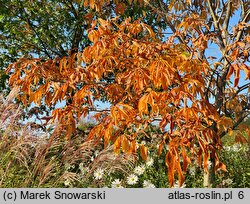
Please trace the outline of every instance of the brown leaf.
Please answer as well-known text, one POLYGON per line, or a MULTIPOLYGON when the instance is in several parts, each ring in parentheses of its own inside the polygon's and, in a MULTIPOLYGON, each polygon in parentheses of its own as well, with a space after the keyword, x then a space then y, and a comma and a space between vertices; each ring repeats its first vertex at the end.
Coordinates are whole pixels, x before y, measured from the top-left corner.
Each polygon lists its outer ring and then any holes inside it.
POLYGON ((186 172, 188 164, 192 162, 191 161, 186 152, 186 151, 185 147, 182 147, 182 151, 183 165, 183 171, 186 172))
POLYGON ((140 154, 143 160, 146 161, 148 156, 148 148, 141 144, 140 147, 140 154))
POLYGON ((128 153, 130 149, 129 141, 128 140, 126 136, 124 134, 122 137, 122 143, 121 141, 122 147, 122 149, 124 153, 128 153))
POLYGON ((114 145, 114 152, 115 154, 119 154, 120 153, 121 141, 121 137, 118 137, 115 142, 114 145))
POLYGON ((227 80, 230 79, 231 75, 233 74, 234 68, 233 66, 230 66, 228 73, 226 77, 227 80))
POLYGON ((172 151, 168 151, 168 153, 166 155, 165 159, 165 163, 168 168, 168 178, 170 186, 171 188, 174 184, 174 180, 175 166, 176 160, 175 156, 170 152, 172 151))
POLYGON ((165 140, 163 140, 160 144, 158 150, 158 156, 160 156, 162 152, 162 150, 165 144, 165 140))
POLYGON ((122 14, 120 15, 124 14, 124 13, 126 6, 124 3, 118 3, 116 6, 115 10, 116 14, 119 14, 117 15, 122 14))
POLYGON ((220 169, 226 172, 228 172, 226 168, 226 165, 221 162, 218 162, 215 166, 215 171, 220 169))

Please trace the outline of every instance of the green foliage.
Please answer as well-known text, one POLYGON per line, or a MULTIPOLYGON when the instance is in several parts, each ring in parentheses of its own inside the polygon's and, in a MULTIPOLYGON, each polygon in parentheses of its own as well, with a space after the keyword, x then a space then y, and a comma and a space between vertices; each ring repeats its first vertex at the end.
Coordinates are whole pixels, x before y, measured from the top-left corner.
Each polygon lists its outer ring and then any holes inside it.
MULTIPOLYGON (((99 12, 84 7, 82 1, 69 1, 53 0, 39 1, 1 0, 0 1, 0 71, 5 69, 9 64, 21 57, 32 57, 48 59, 67 56, 70 52, 81 51, 90 44, 90 42, 87 37, 87 30, 90 26, 92 19, 100 18, 108 18, 111 16, 115 15, 114 6, 112 2, 99 12)), ((143 21, 150 23, 155 30, 159 28, 164 29, 166 25, 165 21, 155 21, 157 14, 149 12, 149 8, 144 8, 138 5, 134 5, 133 7, 126 7, 125 13, 121 15, 121 20, 131 17, 134 19, 143 18, 143 21), (147 12, 147 16, 143 15, 143 12, 147 12)), ((0 90, 6 88, 5 85, 6 75, 0 74, 0 90)))
POLYGON ((6 89, 7 88, 5 83, 6 81, 9 77, 9 76, 5 74, 3 70, 0 70, 0 91, 2 91, 6 89))
MULTIPOLYGON (((10 1, 1 1, 1 10, 2 18, 0 28, 1 37, 3 40, 0 45, 1 48, 5 48, 8 54, 14 57, 20 55, 34 54, 37 56, 49 58, 66 55, 68 50, 72 49, 75 32, 81 32, 77 29, 77 25, 85 25, 83 16, 86 11, 76 3, 74 5, 69 2, 55 1, 22 1, 12 0, 10 1)), ((83 30, 76 45, 83 44, 86 38, 83 38, 83 30)))
MULTIPOLYGON (((8 65, 16 60, 20 57, 31 57, 31 56, 45 59, 57 57, 62 57, 68 55, 68 50, 80 50, 89 43, 86 37, 86 30, 88 26, 88 21, 83 17, 89 12, 77 3, 73 3, 70 1, 51 0, 45 1, 26 1, 12 0, 8 1, 4 0, 0 0, 0 70, 4 70, 8 65)), ((1 75, 1 79, 0 90, 5 88, 5 82, 4 75, 1 75)))
POLYGON ((244 120, 243 124, 248 125, 246 126, 250 126, 250 117, 248 117, 244 120))
POLYGON ((222 162, 226 164, 228 172, 218 172, 215 183, 216 183, 216 186, 221 187, 245 188, 249 188, 250 180, 250 163, 249 165, 250 154, 248 145, 244 145, 237 144, 230 146, 225 146, 225 150, 221 152, 221 156, 222 162))

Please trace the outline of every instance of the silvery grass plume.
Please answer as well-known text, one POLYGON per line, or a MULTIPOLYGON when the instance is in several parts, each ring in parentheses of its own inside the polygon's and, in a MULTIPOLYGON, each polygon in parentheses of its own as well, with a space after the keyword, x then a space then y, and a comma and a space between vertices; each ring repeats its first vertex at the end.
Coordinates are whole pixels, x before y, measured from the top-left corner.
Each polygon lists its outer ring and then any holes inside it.
POLYGON ((2 94, 0 96, 0 130, 3 130, 8 132, 8 134, 12 134, 13 136, 17 136, 18 134, 18 126, 20 118, 23 116, 24 112, 20 107, 19 105, 13 102, 13 100, 19 91, 19 89, 15 88, 10 93, 7 98, 4 98, 2 94))
POLYGON ((100 168, 104 169, 107 174, 108 174, 116 172, 121 172, 127 174, 132 169, 134 165, 133 163, 133 159, 131 155, 120 154, 118 155, 114 153, 113 149, 113 145, 111 145, 105 149, 102 149, 94 159, 91 165, 91 172, 95 171, 98 168, 100 168))
POLYGON ((133 167, 132 157, 124 155, 115 155, 113 151, 113 146, 110 146, 106 149, 102 150, 102 144, 94 145, 94 141, 86 141, 87 133, 78 130, 69 141, 65 140, 59 127, 50 135, 45 134, 37 137, 37 128, 32 122, 24 124, 19 120, 23 116, 24 112, 18 105, 13 102, 14 97, 19 90, 15 88, 5 100, 0 94, 0 156, 2 165, 0 167, 0 187, 33 187, 64 186, 71 187, 78 183, 83 183, 91 177, 93 177, 93 173, 99 168, 103 169, 105 174, 110 174, 113 172, 119 172, 128 173, 133 167), (12 180, 19 180, 12 186, 8 186, 10 182, 7 181, 12 174, 12 180))

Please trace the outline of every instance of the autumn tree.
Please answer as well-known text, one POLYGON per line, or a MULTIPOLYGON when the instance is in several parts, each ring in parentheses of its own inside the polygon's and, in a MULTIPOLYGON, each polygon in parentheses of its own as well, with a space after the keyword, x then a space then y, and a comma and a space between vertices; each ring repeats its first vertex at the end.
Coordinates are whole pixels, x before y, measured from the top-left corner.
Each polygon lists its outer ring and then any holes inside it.
MULTIPOLYGON (((250 75, 249 62, 249 32, 250 4, 246 1, 201 1, 197 0, 169 1, 158 0, 154 1, 133 0, 127 1, 93 1, 75 1, 89 12, 101 12, 108 6, 114 9, 116 15, 112 12, 101 18, 92 17, 86 34, 91 43, 81 51, 71 52, 67 55, 54 57, 45 61, 40 58, 22 58, 8 67, 7 72, 13 71, 9 81, 10 86, 21 90, 18 98, 25 106, 29 106, 33 101, 39 105, 44 104, 49 107, 60 101, 69 101, 63 108, 55 109, 52 114, 50 122, 59 121, 56 131, 62 131, 68 140, 74 134, 77 119, 92 112, 97 122, 87 137, 97 141, 104 140, 104 148, 112 144, 116 153, 122 152, 127 154, 136 155, 136 142, 149 124, 158 123, 161 132, 156 134, 159 144, 158 155, 162 153, 163 148, 169 147, 166 156, 166 164, 170 185, 172 186, 177 175, 180 187, 184 181, 184 176, 189 164, 196 160, 205 171, 205 180, 204 185, 211 187, 215 170, 222 169, 226 171, 226 166, 220 162, 218 153, 223 147, 220 139, 236 130, 236 142, 247 142, 243 134, 249 134, 249 129, 241 123, 249 114, 250 103, 249 96, 250 75), (120 17, 138 6, 142 8, 138 20, 134 12, 133 18, 120 17), (105 101, 111 104, 109 109, 98 109, 95 105, 95 101, 105 101), (157 15, 151 26, 150 21, 145 22, 148 16, 157 15), (212 166, 208 169, 208 161, 212 161, 212 166)), ((147 157, 148 147, 141 144, 139 154, 145 161, 147 157)))

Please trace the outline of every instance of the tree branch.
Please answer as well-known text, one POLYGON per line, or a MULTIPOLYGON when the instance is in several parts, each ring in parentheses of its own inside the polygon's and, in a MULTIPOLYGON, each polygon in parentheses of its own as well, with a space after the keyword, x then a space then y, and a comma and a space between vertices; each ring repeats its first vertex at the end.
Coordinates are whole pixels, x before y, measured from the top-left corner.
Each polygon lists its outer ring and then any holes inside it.
POLYGON ((110 109, 107 109, 99 110, 95 108, 89 108, 88 110, 92 112, 100 112, 98 113, 106 112, 110 112, 110 109))
MULTIPOLYGON (((236 38, 236 42, 240 40, 242 36, 243 32, 243 29, 240 29, 237 34, 236 38)), ((242 23, 246 23, 246 21, 250 15, 250 8, 241 22, 239 22, 239 24, 242 23)))
POLYGON ((214 26, 216 31, 218 32, 218 36, 220 40, 220 46, 222 50, 222 53, 225 54, 225 48, 226 46, 222 37, 220 33, 221 31, 221 29, 217 18, 211 4, 211 0, 207 0, 209 11, 212 17, 214 26))
POLYGON ((72 1, 69 1, 69 2, 65 0, 63 0, 63 3, 71 10, 75 17, 79 16, 78 15, 76 10, 74 6, 73 5, 72 1))
POLYGON ((226 12, 226 17, 225 17, 223 29, 225 33, 228 29, 229 23, 229 22, 231 11, 232 6, 232 2, 230 1, 229 0, 226 12))
POLYGON ((240 92, 250 87, 250 82, 246 84, 238 88, 238 89, 231 97, 227 99, 224 103, 225 104, 236 97, 240 92))
MULTIPOLYGON (((169 27, 172 31, 173 33, 177 33, 176 32, 175 26, 172 23, 167 17, 166 19, 166 13, 169 13, 169 11, 165 4, 162 0, 159 1, 161 8, 164 11, 162 11, 156 8, 151 3, 147 2, 147 3, 153 10, 157 11, 159 15, 164 16, 165 16, 165 19, 169 27)), ((180 42, 184 44, 185 46, 186 44, 186 48, 191 52, 190 48, 185 41, 183 36, 184 35, 180 34, 176 36, 180 42)))
MULTIPOLYGON (((25 10, 23 5, 21 1, 20 4, 21 2, 21 9, 20 7, 21 13, 23 12, 25 14, 26 18, 22 17, 22 15, 19 16, 20 19, 28 23, 28 24, 35 34, 40 42, 43 48, 44 52, 48 57, 48 58, 52 59, 52 57, 48 51, 46 47, 47 47, 46 45, 40 37, 36 30, 34 25, 33 25, 28 17, 28 15, 25 10)), ((15 14, 12 12, 11 10, 12 14, 15 14)))
MULTIPOLYGON (((239 119, 233 124, 232 129, 232 130, 236 130, 236 129, 239 125, 242 121, 243 122, 244 119, 250 115, 250 111, 245 111, 244 109, 244 113, 246 113, 246 115, 241 115, 241 117, 239 117, 239 119)), ((219 136, 221 138, 225 136, 228 132, 228 129, 227 131, 223 131, 219 136)))
POLYGON ((213 19, 213 23, 216 30, 220 30, 220 26, 219 26, 217 18, 212 7, 211 2, 210 0, 207 0, 209 10, 211 15, 213 19))

